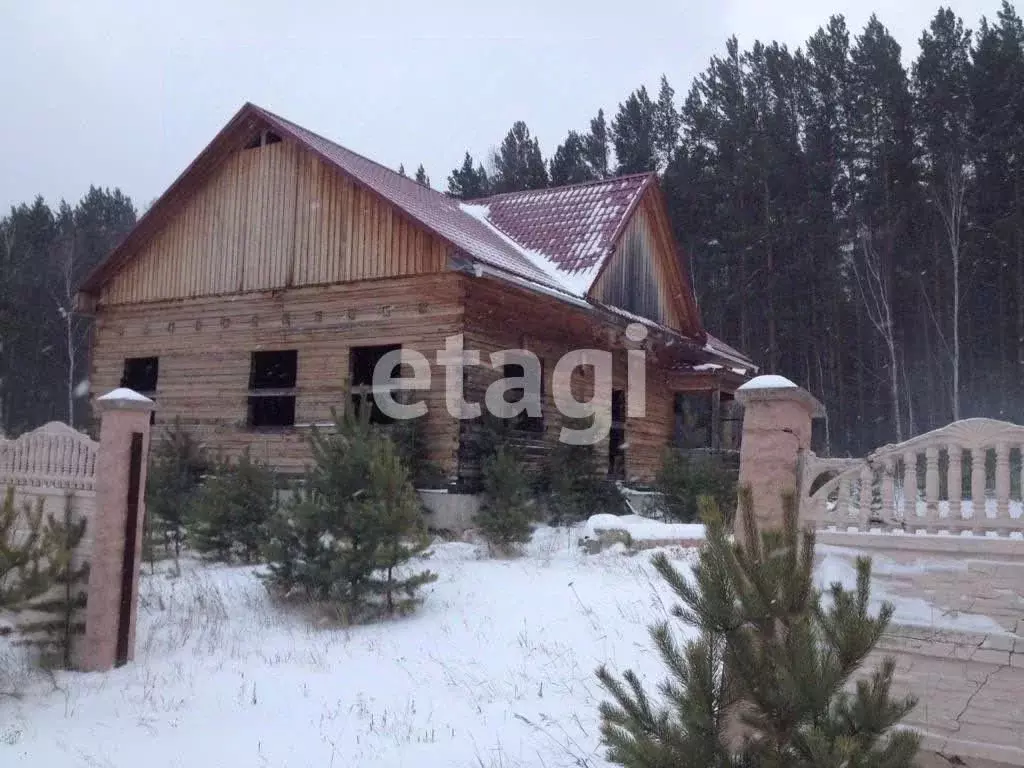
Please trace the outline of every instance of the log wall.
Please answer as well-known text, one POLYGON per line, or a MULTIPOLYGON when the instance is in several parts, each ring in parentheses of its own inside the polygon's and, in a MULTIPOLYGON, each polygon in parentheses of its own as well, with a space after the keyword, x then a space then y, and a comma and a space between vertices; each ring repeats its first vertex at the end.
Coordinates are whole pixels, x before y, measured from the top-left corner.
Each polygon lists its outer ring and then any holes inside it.
POLYGON ((115 305, 248 292, 437 272, 445 267, 448 245, 406 218, 389 204, 333 169, 314 155, 289 142, 283 141, 260 147, 240 150, 229 156, 212 175, 102 289, 99 304, 115 305))
MULTIPOLYGON (((125 358, 159 356, 159 377, 156 394, 156 440, 163 426, 178 418, 207 443, 233 456, 248 446, 256 457, 286 472, 300 472, 310 458, 302 425, 330 422, 331 407, 343 407, 349 396, 349 347, 398 343, 422 352, 432 361, 448 335, 460 332, 462 325, 462 288, 459 275, 445 273, 433 275, 218 298, 205 298, 103 309, 97 316, 91 367, 92 391, 102 393, 119 386, 125 358), (296 428, 254 430, 246 426, 250 362, 252 351, 297 349, 296 428)), ((415 393, 429 405, 424 427, 431 459, 441 463, 447 472, 454 472, 459 425, 446 414, 443 379, 436 371, 430 392, 415 393)))
MULTIPOLYGON (((559 357, 573 349, 597 349, 613 353, 612 389, 627 389, 626 350, 611 341, 619 335, 590 314, 550 298, 533 294, 492 281, 472 280, 467 283, 465 313, 465 347, 480 350, 485 361, 487 353, 501 349, 523 347, 532 350, 542 361, 545 382, 543 408, 545 429, 542 435, 526 436, 547 452, 554 446, 564 422, 552 396, 551 377, 559 357)), ((665 371, 648 355, 646 375, 646 417, 626 419, 626 479, 633 482, 649 482, 654 479, 673 433, 672 394, 665 371)), ((486 387, 500 376, 499 372, 481 369, 467 371, 466 400, 482 402, 486 387)), ((594 395, 592 375, 581 368, 574 376, 572 386, 577 398, 582 400, 594 395)), ((608 467, 608 441, 607 437, 595 446, 601 468, 608 467)), ((473 466, 463 466, 462 471, 471 475, 479 470, 473 466)), ((603 408, 610 408, 610 402, 601 402, 603 408)))

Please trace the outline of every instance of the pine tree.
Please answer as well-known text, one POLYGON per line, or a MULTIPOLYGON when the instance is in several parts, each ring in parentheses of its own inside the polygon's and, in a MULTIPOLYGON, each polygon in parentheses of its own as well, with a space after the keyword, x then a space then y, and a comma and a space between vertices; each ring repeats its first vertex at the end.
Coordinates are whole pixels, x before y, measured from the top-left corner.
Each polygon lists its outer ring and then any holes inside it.
POLYGON ((407 177, 407 174, 403 164, 400 164, 398 171, 399 175, 403 177, 407 177))
POLYGON ((481 164, 474 165, 473 158, 467 150, 461 167, 453 170, 448 179, 448 187, 447 194, 452 197, 463 200, 471 200, 487 196, 490 189, 490 183, 486 171, 481 164))
POLYGON ((600 179, 608 178, 611 174, 611 164, 609 160, 609 142, 608 131, 604 115, 603 109, 599 109, 597 116, 590 121, 590 131, 584 138, 584 151, 586 160, 595 178, 600 179))
POLYGON ((593 180, 597 177, 586 160, 586 138, 575 131, 570 131, 565 141, 557 149, 550 162, 551 186, 558 186, 579 183, 593 180))
POLYGON ((611 124, 611 132, 616 157, 618 162, 617 173, 624 174, 657 170, 657 130, 655 122, 656 107, 650 98, 645 87, 641 87, 635 91, 620 105, 617 113, 611 124))
POLYGON ((491 552, 507 555, 516 553, 521 546, 530 541, 534 515, 530 499, 530 484, 521 461, 512 450, 505 446, 499 446, 493 454, 483 462, 483 492, 480 509, 475 518, 476 525, 486 541, 491 552))
POLYGON ((681 118, 675 103, 675 92, 664 75, 661 76, 658 100, 654 109, 654 141, 659 170, 664 171, 672 159, 674 153, 679 141, 679 133, 681 125, 681 118))
POLYGON ((422 420, 410 419, 390 425, 388 435, 393 443, 405 468, 408 472, 410 481, 416 489, 444 487, 447 483, 447 478, 443 469, 439 464, 428 457, 430 448, 422 420))
POLYGON ((28 601, 43 594, 55 585, 66 564, 61 556, 64 541, 63 532, 44 512, 42 497, 34 505, 26 503, 20 507, 14 501, 14 486, 6 489, 0 512, 0 610, 14 610, 24 606, 28 601))
POLYGON ((51 589, 43 596, 23 604, 22 607, 45 616, 34 621, 20 622, 19 633, 32 637, 28 642, 40 649, 43 659, 61 668, 70 669, 72 665, 72 650, 74 638, 84 633, 85 625, 81 612, 86 604, 85 588, 89 570, 88 562, 75 563, 75 554, 84 537, 87 523, 85 518, 74 520, 71 494, 65 497, 63 518, 59 520, 52 517, 46 523, 50 541, 50 550, 46 557, 52 580, 51 589))
POLYGON ((947 339, 945 356, 938 349, 924 353, 937 364, 942 357, 948 357, 951 415, 954 421, 960 418, 962 279, 969 216, 968 205, 973 195, 968 136, 971 106, 969 89, 971 33, 950 9, 940 9, 920 39, 921 52, 913 67, 914 115, 927 200, 927 212, 932 229, 926 250, 934 257, 923 256, 924 265, 929 265, 932 279, 921 285, 934 312, 928 318, 936 325, 935 333, 947 339))
POLYGON ((965 298, 965 330, 974 326, 975 341, 964 346, 975 359, 963 365, 966 372, 975 372, 976 386, 964 399, 974 401, 974 415, 993 413, 1018 422, 1024 417, 1024 378, 1018 374, 1024 364, 1024 195, 1024 88, 1024 22, 1009 3, 1004 2, 995 20, 981 19, 975 38, 969 77, 972 112, 970 116, 971 158, 975 179, 969 235, 971 258, 971 294, 965 298), (997 379, 996 368, 1005 372, 997 379))
POLYGON ((419 184, 430 189, 430 181, 429 177, 426 173, 424 166, 421 163, 416 170, 415 181, 419 184))
POLYGON ((162 546, 164 553, 179 558, 186 536, 186 524, 190 517, 203 476, 209 471, 211 464, 203 447, 181 423, 177 420, 165 430, 161 439, 154 445, 147 474, 147 535, 150 547, 162 546))
POLYGON ((493 193, 501 193, 545 188, 548 183, 548 174, 537 139, 532 137, 524 121, 516 121, 508 132, 494 156, 494 177, 492 181, 493 193))
POLYGON ((408 572, 406 566, 410 561, 426 557, 430 541, 423 519, 421 503, 410 481, 410 476, 395 444, 390 439, 379 439, 375 443, 369 471, 369 485, 364 504, 370 504, 379 535, 375 575, 372 584, 373 591, 383 596, 385 614, 407 613, 418 603, 417 590, 437 579, 431 571, 408 572))
MULTIPOLYGON (((575 445, 559 441, 548 455, 545 468, 545 502, 549 515, 549 522, 553 525, 562 525, 574 523, 596 514, 621 514, 623 507, 622 499, 617 487, 605 477, 597 450, 594 445, 575 445)), ((570 420, 567 426, 572 429, 583 429, 587 425, 570 420)))
POLYGON ((664 457, 657 476, 656 485, 663 498, 663 512, 669 519, 684 523, 699 522, 699 504, 701 498, 710 498, 723 509, 728 511, 730 506, 734 506, 737 495, 736 488, 736 472, 727 468, 717 456, 691 456, 677 449, 669 449, 664 457))
POLYGON ((417 503, 408 476, 391 441, 368 423, 369 408, 349 409, 338 418, 331 434, 314 429, 309 440, 314 462, 301 489, 272 521, 267 552, 269 584, 282 595, 300 595, 335 607, 343 621, 356 622, 412 606, 416 588, 433 579, 429 573, 407 573, 409 561, 423 553, 425 540, 417 503))
POLYGON ((786 498, 783 529, 759 531, 748 489, 741 493, 742 543, 732 543, 713 503, 704 504, 707 537, 691 582, 678 571, 663 553, 654 558, 654 565, 681 602, 672 614, 699 629, 700 636, 680 647, 666 621, 652 627, 651 636, 672 676, 661 685, 664 703, 652 701, 636 674, 628 670, 621 681, 603 666, 597 676, 614 701, 601 704, 601 732, 611 762, 631 768, 667 766, 702 768, 895 768, 912 767, 920 739, 914 732, 893 729, 915 704, 914 698, 893 698, 890 693, 896 663, 889 657, 867 676, 858 672, 889 624, 894 606, 885 602, 875 616, 868 614, 871 566, 868 558, 857 559, 857 588, 851 592, 834 583, 823 596, 813 585, 815 532, 799 530, 794 500, 786 498), (856 679, 853 691, 846 690, 847 683, 856 679))
POLYGON ((188 523, 188 538, 193 547, 198 551, 226 563, 236 557, 247 563, 255 562, 266 539, 267 526, 276 504, 276 493, 273 473, 265 466, 251 459, 247 449, 236 462, 225 462, 214 468, 210 476, 202 484, 191 507, 188 523))

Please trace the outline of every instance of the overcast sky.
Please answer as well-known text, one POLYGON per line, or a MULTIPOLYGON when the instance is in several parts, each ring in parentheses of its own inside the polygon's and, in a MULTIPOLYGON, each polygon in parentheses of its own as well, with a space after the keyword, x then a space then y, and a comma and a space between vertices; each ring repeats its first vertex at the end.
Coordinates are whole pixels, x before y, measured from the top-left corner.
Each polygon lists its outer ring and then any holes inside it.
MULTIPOLYGON (((499 142, 514 120, 525 119, 548 157, 570 128, 583 129, 600 106, 610 115, 624 96, 643 83, 653 90, 664 72, 682 98, 691 80, 734 32, 744 47, 757 38, 798 46, 833 13, 844 13, 853 32, 859 32, 873 9, 870 0, 727 0, 675 2, 668 0, 519 0, 513 3, 435 0, 348 2, 344 0, 175 0, 171 2, 0 0, 0 139, 0 211, 41 193, 49 201, 77 201, 91 184, 121 187, 142 209, 158 196, 245 101, 252 101, 385 164, 413 169, 424 162, 435 188, 444 187, 447 174, 467 149, 478 159, 499 142)), ((911 58, 917 50, 917 39, 938 6, 937 0, 896 0, 874 8, 911 58)), ((962 0, 952 5, 973 30, 982 13, 994 18, 999 0, 962 0)))

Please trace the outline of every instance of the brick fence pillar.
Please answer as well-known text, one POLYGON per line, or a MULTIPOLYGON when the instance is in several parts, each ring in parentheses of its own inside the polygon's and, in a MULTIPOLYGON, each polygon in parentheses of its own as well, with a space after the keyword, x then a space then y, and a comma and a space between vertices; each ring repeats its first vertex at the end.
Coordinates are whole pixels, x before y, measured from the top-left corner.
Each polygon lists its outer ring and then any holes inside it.
MULTIPOLYGON (((739 487, 750 486, 757 522, 762 529, 782 526, 782 495, 788 492, 796 494, 798 489, 801 453, 810 448, 812 418, 824 415, 824 408, 812 395, 784 377, 771 375, 756 377, 739 388, 735 397, 744 407, 740 461, 739 487)), ((735 530, 737 540, 742 541, 742 528, 738 515, 735 530)))
POLYGON ((150 433, 150 414, 154 407, 154 402, 129 389, 118 389, 96 399, 101 418, 99 447, 96 461, 95 512, 89 523, 92 542, 89 558, 89 571, 84 638, 78 656, 78 666, 85 671, 104 671, 133 659, 138 597, 137 593, 143 529, 146 470, 150 433))

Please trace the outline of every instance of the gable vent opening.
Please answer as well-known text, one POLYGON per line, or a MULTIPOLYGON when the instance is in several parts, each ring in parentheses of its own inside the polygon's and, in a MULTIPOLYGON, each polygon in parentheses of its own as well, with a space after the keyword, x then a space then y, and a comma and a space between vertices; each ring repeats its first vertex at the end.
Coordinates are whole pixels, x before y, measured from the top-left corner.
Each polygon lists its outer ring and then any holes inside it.
POLYGON ((281 137, 277 134, 269 130, 265 130, 254 135, 245 145, 245 149, 252 149, 276 143, 281 142, 281 137))

